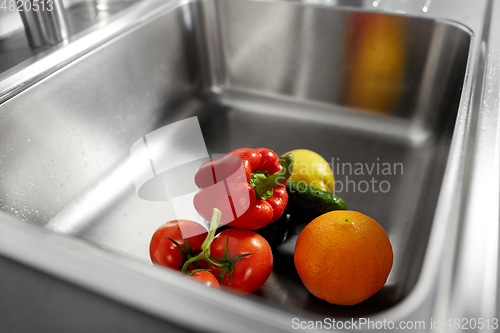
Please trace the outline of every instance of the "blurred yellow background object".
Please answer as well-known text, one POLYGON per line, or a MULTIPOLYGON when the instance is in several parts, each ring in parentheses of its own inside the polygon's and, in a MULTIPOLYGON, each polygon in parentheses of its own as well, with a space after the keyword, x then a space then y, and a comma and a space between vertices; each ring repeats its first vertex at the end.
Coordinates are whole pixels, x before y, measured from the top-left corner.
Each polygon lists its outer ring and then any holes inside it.
POLYGON ((406 59, 405 45, 406 41, 406 35, 403 18, 394 16, 365 13, 356 13, 350 17, 346 27, 347 35, 345 53, 344 52, 346 67, 344 97, 346 106, 364 109, 383 114, 387 114, 391 112, 398 101, 402 91, 405 71, 406 59))

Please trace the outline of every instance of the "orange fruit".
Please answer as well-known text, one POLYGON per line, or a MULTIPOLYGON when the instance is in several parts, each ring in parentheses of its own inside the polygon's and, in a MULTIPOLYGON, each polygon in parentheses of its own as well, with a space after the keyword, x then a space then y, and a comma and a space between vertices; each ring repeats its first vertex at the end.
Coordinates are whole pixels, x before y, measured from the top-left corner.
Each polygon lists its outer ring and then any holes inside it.
POLYGON ((311 221, 300 234, 297 241, 294 254, 295 267, 305 287, 315 296, 334 304, 343 305, 352 305, 357 304, 365 300, 382 288, 391 270, 393 262, 393 253, 391 244, 385 230, 373 219, 359 212, 338 210, 330 212, 322 215, 311 221))

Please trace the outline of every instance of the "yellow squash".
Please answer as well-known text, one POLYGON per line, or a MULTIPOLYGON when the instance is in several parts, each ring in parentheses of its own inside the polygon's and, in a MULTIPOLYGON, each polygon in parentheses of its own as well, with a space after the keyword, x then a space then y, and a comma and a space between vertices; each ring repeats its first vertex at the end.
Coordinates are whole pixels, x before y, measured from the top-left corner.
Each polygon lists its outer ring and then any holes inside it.
POLYGON ((290 179, 298 182, 302 182, 328 192, 334 193, 334 177, 331 168, 325 159, 320 155, 310 150, 304 149, 297 149, 286 153, 285 155, 291 152, 295 157, 295 164, 293 172, 290 179))

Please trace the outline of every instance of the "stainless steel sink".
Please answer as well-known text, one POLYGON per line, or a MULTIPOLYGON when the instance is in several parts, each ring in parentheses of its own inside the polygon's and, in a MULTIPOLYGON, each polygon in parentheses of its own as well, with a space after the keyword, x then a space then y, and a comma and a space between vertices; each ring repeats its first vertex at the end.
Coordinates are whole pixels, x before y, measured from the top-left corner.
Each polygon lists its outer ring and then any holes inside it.
POLYGON ((197 0, 189 1, 145 1, 102 30, 93 31, 63 47, 54 47, 39 59, 0 81, 0 188, 0 253, 161 317, 192 328, 231 331, 292 331, 292 317, 307 320, 365 318, 396 321, 407 319, 428 321, 436 313, 449 313, 450 298, 441 288, 457 278, 453 262, 460 261, 456 245, 466 241, 462 233, 467 227, 468 189, 476 187, 470 180, 479 169, 477 142, 485 67, 484 48, 488 26, 486 2, 480 2, 467 19, 461 10, 446 12, 448 1, 437 2, 433 15, 390 15, 385 12, 327 4, 269 1, 197 0), (134 186, 134 172, 127 163, 132 145, 146 134, 165 125, 196 115, 209 153, 217 154, 241 147, 269 147, 279 154, 298 147, 315 150, 333 164, 337 193, 346 200, 349 209, 358 210, 376 219, 385 228, 393 244, 395 263, 386 285, 370 299, 353 307, 333 306, 308 294, 293 266, 293 246, 302 224, 274 252, 275 267, 270 279, 255 295, 244 298, 203 288, 165 269, 151 266, 147 244, 157 226, 176 217, 171 203, 140 200, 134 186), (227 326, 221 328, 207 320, 223 310, 227 315, 227 326), (205 320, 191 321, 184 310, 188 308, 205 320))

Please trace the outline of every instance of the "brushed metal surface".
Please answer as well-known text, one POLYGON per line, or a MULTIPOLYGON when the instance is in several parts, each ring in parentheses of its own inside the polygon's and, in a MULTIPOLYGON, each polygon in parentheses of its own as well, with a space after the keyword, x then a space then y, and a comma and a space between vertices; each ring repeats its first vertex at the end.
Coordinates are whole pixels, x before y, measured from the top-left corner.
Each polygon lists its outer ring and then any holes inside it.
MULTIPOLYGON (((5 76, 14 73, 35 61, 37 55, 49 53, 58 47, 49 47, 65 39, 63 46, 67 45, 67 39, 73 40, 81 37, 82 33, 92 27, 103 26, 115 18, 117 13, 139 2, 138 0, 103 0, 99 1, 89 0, 69 0, 62 2, 65 7, 50 11, 33 11, 25 12, 9 11, 0 10, 0 76, 5 76), (31 30, 25 30, 20 16, 25 16, 25 24, 29 26, 31 30), (28 39, 32 40, 35 48, 30 47, 28 39)), ((58 2, 59 6, 63 6, 58 2)))
POLYGON ((356 11, 330 6, 277 2, 213 0, 208 1, 172 2, 136 26, 92 50, 20 93, 0 104, 0 209, 39 228, 50 223, 52 231, 77 230, 65 233, 69 241, 82 241, 103 250, 98 252, 115 258, 117 253, 149 271, 148 244, 153 231, 164 222, 175 217, 170 203, 141 201, 134 190, 133 175, 124 176, 129 149, 135 141, 151 131, 173 122, 193 116, 198 117, 209 153, 223 153, 239 147, 268 147, 280 153, 297 148, 313 149, 333 163, 336 179, 345 185, 349 179, 356 184, 387 181, 390 191, 338 191, 351 209, 361 211, 375 218, 387 230, 395 252, 394 268, 385 287, 368 301, 353 307, 341 307, 328 304, 311 296, 301 283, 293 267, 294 236, 275 251, 275 270, 269 281, 255 296, 240 306, 278 309, 276 322, 292 316, 345 318, 389 315, 393 319, 405 312, 401 307, 425 277, 426 293, 432 288, 431 278, 437 274, 438 259, 447 245, 442 240, 450 222, 438 219, 454 208, 447 204, 462 192, 452 190, 463 181, 463 160, 468 137, 462 131, 468 124, 471 64, 476 49, 470 30, 451 21, 356 11), (363 165, 364 175, 342 170, 342 163, 363 165), (372 171, 384 163, 402 166, 389 174, 372 171), (385 83, 381 86, 359 86, 360 81, 385 83), (373 50, 385 50, 382 59, 374 59, 373 50), (389 30, 395 31, 387 41, 380 37, 389 30), (366 60, 375 69, 366 71, 366 60), (71 223, 79 228, 64 228, 71 223))

